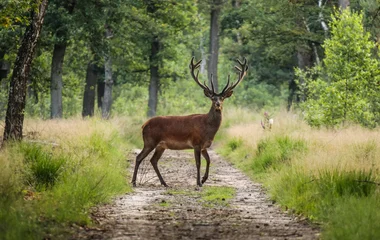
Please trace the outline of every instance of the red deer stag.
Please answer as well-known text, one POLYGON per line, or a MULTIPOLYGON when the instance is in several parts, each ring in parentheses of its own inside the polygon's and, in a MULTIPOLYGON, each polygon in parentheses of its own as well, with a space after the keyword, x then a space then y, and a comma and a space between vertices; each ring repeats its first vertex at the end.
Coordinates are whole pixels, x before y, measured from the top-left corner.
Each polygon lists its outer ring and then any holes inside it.
POLYGON ((144 158, 154 149, 156 149, 150 161, 162 185, 168 187, 160 173, 157 163, 163 153, 167 149, 177 150, 190 149, 194 149, 194 153, 197 170, 197 185, 201 187, 203 183, 207 180, 209 172, 210 158, 207 150, 211 145, 215 135, 221 125, 222 117, 222 105, 224 100, 232 95, 234 89, 242 80, 246 74, 248 68, 246 58, 243 63, 238 60, 240 67, 234 66, 238 71, 238 80, 230 85, 230 76, 228 76, 228 81, 222 92, 218 94, 214 90, 214 86, 211 80, 211 89, 204 83, 203 85, 198 79, 199 70, 195 75, 194 71, 199 67, 202 60, 194 64, 194 56, 190 63, 191 74, 196 83, 204 90, 205 96, 211 99, 212 103, 211 108, 207 114, 195 114, 187 116, 160 116, 149 119, 142 127, 142 131, 144 146, 141 152, 137 155, 132 182, 133 186, 136 186, 136 178, 139 167, 144 158), (206 159, 206 170, 201 182, 200 177, 201 155, 206 159))

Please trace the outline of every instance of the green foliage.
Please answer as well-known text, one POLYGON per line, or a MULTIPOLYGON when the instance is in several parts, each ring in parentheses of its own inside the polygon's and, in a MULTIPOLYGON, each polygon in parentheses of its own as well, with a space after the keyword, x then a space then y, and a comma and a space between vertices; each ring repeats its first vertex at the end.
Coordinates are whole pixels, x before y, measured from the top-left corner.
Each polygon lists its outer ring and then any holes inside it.
POLYGON ((243 140, 240 138, 235 138, 231 139, 229 142, 228 140, 227 147, 228 147, 230 151, 235 151, 235 150, 243 145, 243 140))
POLYGON ((376 189, 376 185, 374 184, 375 176, 373 176, 372 172, 357 171, 343 172, 336 169, 335 170, 323 171, 318 174, 319 178, 316 182, 318 186, 320 194, 323 195, 331 194, 331 198, 344 197, 348 195, 358 197, 367 197, 374 193, 376 189))
MULTIPOLYGON (((284 83, 287 84, 293 79, 293 67, 298 65, 294 56, 300 47, 310 50, 311 46, 311 42, 317 43, 322 42, 325 36, 321 28, 319 13, 322 16, 328 16, 331 9, 329 2, 325 8, 319 8, 317 2, 307 1, 269 0, 250 0, 242 2, 241 6, 228 9, 224 14, 222 22, 222 26, 223 32, 226 37, 223 43, 226 53, 232 58, 236 58, 236 56, 246 56, 250 64, 249 75, 255 76, 257 82, 268 84, 275 87, 278 92, 284 83)), ((279 94, 273 94, 275 97, 279 94)))
MULTIPOLYGON (((177 189, 167 191, 167 194, 172 195, 185 195, 190 197, 199 198, 199 202, 204 205, 208 207, 220 207, 225 206, 223 207, 229 206, 229 200, 233 198, 236 194, 236 189, 232 187, 220 186, 205 186, 200 190, 202 191, 196 190, 175 190, 177 189)), ((162 205, 166 206, 166 204, 162 205)))
POLYGON ((274 169, 279 169, 283 163, 289 162, 291 158, 294 158, 299 153, 306 152, 306 144, 303 140, 299 139, 293 139, 287 136, 277 136, 273 138, 267 138, 262 140, 258 143, 255 157, 253 159, 252 170, 257 173, 261 173, 271 168, 274 169))
POLYGON ((324 60, 324 68, 318 67, 306 72, 298 71, 298 78, 307 80, 303 88, 307 94, 307 100, 301 106, 304 112, 306 120, 312 125, 318 126, 322 125, 335 126, 349 122, 357 123, 367 127, 374 127, 378 125, 380 121, 380 110, 378 100, 380 89, 378 83, 380 78, 379 61, 372 56, 372 52, 375 47, 374 43, 369 39, 370 35, 364 31, 362 24, 363 16, 346 10, 341 13, 334 16, 331 25, 332 38, 325 41, 324 46, 326 56, 324 60))
POLYGON ((380 195, 374 195, 364 198, 348 197, 341 200, 330 215, 329 225, 325 227, 322 237, 324 239, 348 239, 346 240, 377 239, 380 237, 380 212, 376 210, 380 208, 380 195))
POLYGON ((29 24, 29 20, 26 13, 32 10, 36 10, 37 6, 38 6, 36 2, 37 1, 27 0, 21 0, 17 1, 7 0, 3 0, 0 4, 0 10, 1 8, 0 17, 0 26, 6 28, 14 28, 16 25, 21 24, 29 24))
MULTIPOLYGON (((269 175, 264 184, 268 187, 272 197, 282 205, 297 212, 305 215, 311 219, 324 222, 328 228, 331 218, 336 219, 343 216, 336 216, 334 212, 344 202, 348 199, 353 198, 357 199, 360 206, 364 207, 368 200, 379 197, 376 191, 377 186, 374 182, 376 178, 371 172, 357 171, 349 171, 347 172, 336 169, 330 170, 324 170, 314 177, 290 166, 269 175)), ((356 218, 351 218, 351 221, 357 222, 356 218)), ((360 213, 357 217, 362 217, 360 213)), ((354 206, 346 206, 350 208, 354 206)))
POLYGON ((236 105, 252 109, 257 111, 263 109, 275 109, 281 107, 285 103, 287 96, 287 90, 285 87, 264 83, 260 83, 256 81, 249 81, 249 79, 245 79, 241 86, 236 92, 232 101, 236 105))
POLYGON ((203 204, 204 204, 211 207, 220 206, 228 206, 228 200, 233 198, 236 194, 236 189, 232 187, 209 186, 208 186, 207 186, 202 189, 201 196, 201 197, 203 204))
POLYGON ((30 175, 28 179, 28 184, 32 185, 39 191, 44 190, 42 189, 53 187, 62 172, 65 162, 68 161, 64 156, 54 156, 50 153, 45 150, 40 146, 35 144, 24 144, 20 146, 23 153, 27 167, 30 171, 30 175))
MULTIPOLYGON (((227 139, 221 152, 227 156, 234 165, 241 169, 249 176, 263 183, 272 199, 289 211, 306 216, 313 221, 321 224, 323 230, 322 239, 376 239, 380 237, 380 215, 378 210, 380 206, 379 181, 379 169, 375 167, 370 170, 347 170, 342 167, 335 167, 331 168, 316 166, 308 162, 309 158, 303 157, 314 153, 304 154, 306 150, 312 151, 311 142, 274 132, 269 136, 258 142, 256 150, 245 144, 231 152, 230 142, 234 142, 234 138, 227 139), (236 157, 235 152, 256 153, 251 157, 236 157), (309 166, 315 167, 320 170, 312 172, 313 168, 309 166)), ((365 164, 373 164, 375 153, 379 148, 372 140, 363 144, 358 144, 353 146, 354 155, 350 161, 361 161, 365 164)))
MULTIPOLYGON (((42 239, 48 234, 65 239, 72 223, 81 224, 90 224, 89 209, 96 204, 108 201, 116 194, 124 193, 131 190, 125 179, 127 164, 124 151, 126 144, 117 130, 107 128, 111 133, 99 131, 84 137, 79 137, 72 142, 62 142, 54 147, 50 145, 41 145, 37 143, 19 143, 9 144, 0 155, 0 163, 4 166, 0 178, 0 229, 0 239, 42 239)), ((88 124, 102 124, 94 121, 88 124)))

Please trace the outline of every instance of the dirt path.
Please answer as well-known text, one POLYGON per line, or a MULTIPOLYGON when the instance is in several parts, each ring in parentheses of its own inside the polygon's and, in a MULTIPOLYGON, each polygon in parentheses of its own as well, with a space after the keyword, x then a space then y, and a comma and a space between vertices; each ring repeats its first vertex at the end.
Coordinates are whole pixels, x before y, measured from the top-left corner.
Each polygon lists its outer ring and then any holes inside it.
MULTIPOLYGON (((317 228, 309 225, 306 221, 299 221, 283 212, 270 202, 259 184, 254 183, 247 177, 210 150, 211 163, 210 176, 204 186, 228 186, 236 188, 236 196, 224 206, 206 206, 200 202, 198 192, 203 190, 196 187, 196 168, 193 153, 184 151, 173 151, 167 150, 159 162, 159 168, 166 182, 170 187, 169 191, 160 185, 148 158, 143 163, 139 172, 137 186, 132 194, 125 195, 116 199, 113 204, 99 207, 93 212, 93 219, 99 225, 95 228, 90 228, 82 231, 74 238, 87 239, 232 239, 318 239, 319 232, 317 228)), ((131 171, 134 164, 134 158, 138 151, 137 149, 130 158, 132 162, 131 171)))

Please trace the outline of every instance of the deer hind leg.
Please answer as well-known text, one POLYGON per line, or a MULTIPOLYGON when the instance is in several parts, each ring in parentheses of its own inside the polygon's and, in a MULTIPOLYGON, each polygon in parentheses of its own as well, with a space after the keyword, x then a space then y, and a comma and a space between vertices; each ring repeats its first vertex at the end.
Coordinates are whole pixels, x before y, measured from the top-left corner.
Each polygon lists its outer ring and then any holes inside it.
POLYGON ((194 149, 194 154, 196 163, 197 171, 197 185, 200 187, 202 187, 202 184, 200 180, 200 173, 201 161, 200 154, 201 156, 201 151, 197 149, 194 149))
POLYGON ((203 157, 205 158, 206 162, 206 170, 204 175, 202 179, 202 184, 205 183, 208 178, 209 173, 210 159, 209 155, 207 151, 207 149, 203 149, 201 152, 203 157))
POLYGON ((137 174, 139 167, 142 161, 154 148, 155 147, 148 147, 144 146, 143 150, 137 155, 135 165, 133 177, 131 182, 135 188, 136 185, 136 182, 137 174))
POLYGON ((165 150, 165 148, 160 147, 156 147, 156 149, 150 161, 159 179, 161 184, 166 187, 168 187, 168 186, 163 179, 162 175, 161 175, 159 170, 158 167, 158 162, 160 158, 165 150))

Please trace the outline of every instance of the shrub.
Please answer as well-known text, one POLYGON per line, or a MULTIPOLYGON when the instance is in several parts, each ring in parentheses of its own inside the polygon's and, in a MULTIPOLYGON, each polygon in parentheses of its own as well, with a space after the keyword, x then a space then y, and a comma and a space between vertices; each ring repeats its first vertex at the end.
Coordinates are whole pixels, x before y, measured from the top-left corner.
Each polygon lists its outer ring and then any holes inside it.
POLYGON ((374 128, 379 124, 380 120, 378 98, 380 87, 378 83, 380 79, 379 61, 371 54, 375 47, 374 42, 370 40, 370 34, 364 30, 362 22, 363 18, 363 14, 351 13, 349 9, 332 17, 331 27, 332 37, 324 42, 324 46, 326 56, 323 62, 324 66, 317 66, 310 70, 305 71, 297 70, 296 75, 306 83, 300 86, 304 91, 308 99, 300 105, 309 124, 316 126, 326 125, 331 127, 338 126, 347 122, 357 123, 367 127, 374 128))
POLYGON ((241 146, 242 146, 243 142, 244 141, 240 138, 235 138, 231 139, 230 141, 228 141, 227 145, 230 150, 230 151, 234 151, 241 146))
POLYGON ((306 150, 306 145, 303 140, 293 139, 287 136, 277 136, 273 138, 267 138, 260 141, 257 146, 256 155, 253 160, 252 170, 256 172, 262 172, 266 170, 271 167, 276 168, 280 168, 281 164, 286 162, 297 155, 297 153, 301 152, 306 150))
POLYGON ((26 164, 29 168, 30 172, 28 179, 28 183, 33 186, 37 189, 40 190, 44 188, 48 188, 53 186, 57 180, 62 171, 62 168, 66 161, 67 161, 65 157, 61 156, 55 156, 51 153, 46 152, 41 146, 34 144, 30 144, 26 143, 21 145, 21 149, 24 154, 26 164))

